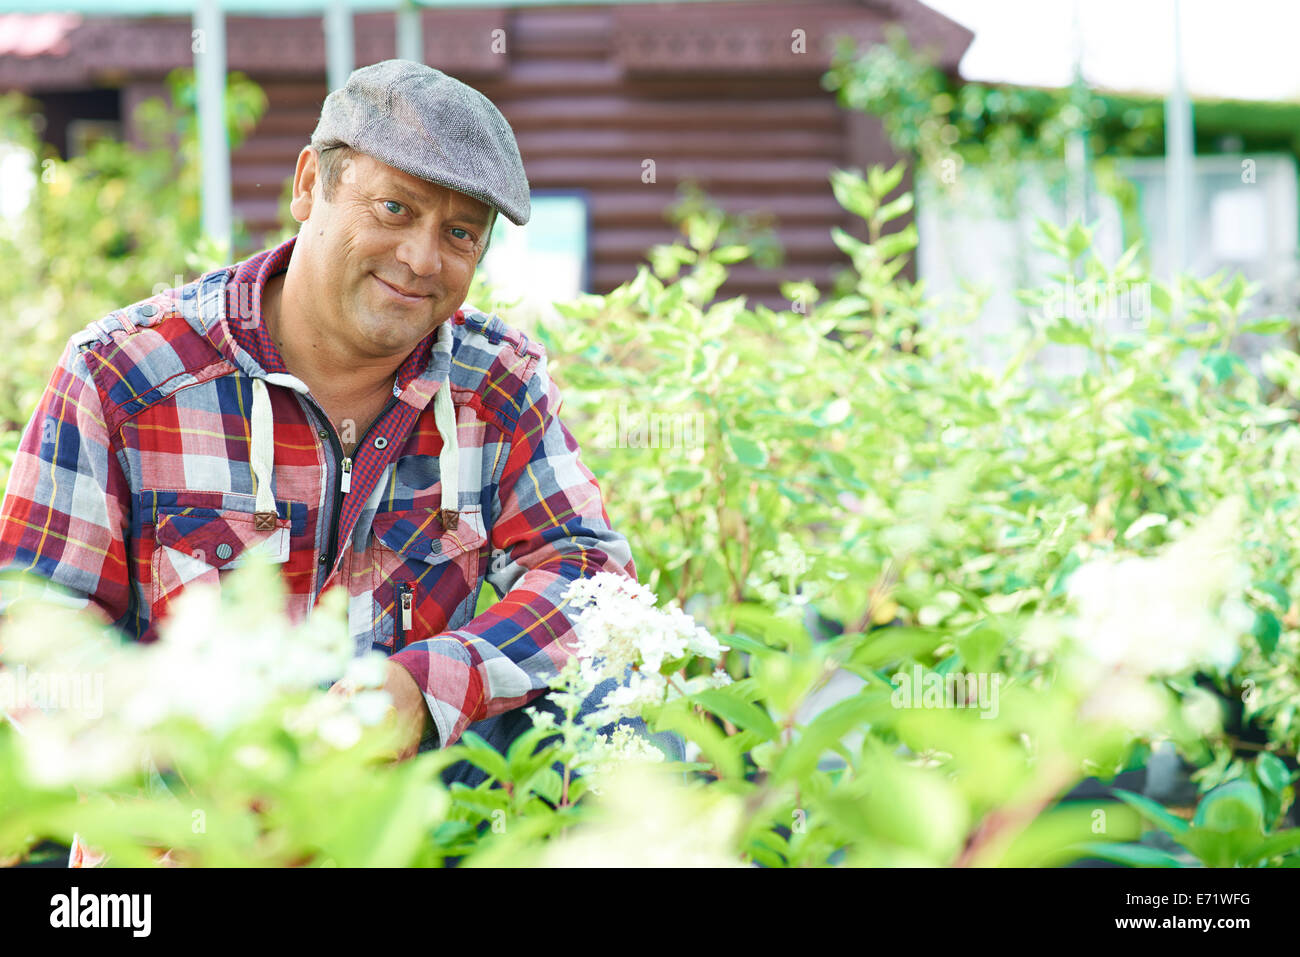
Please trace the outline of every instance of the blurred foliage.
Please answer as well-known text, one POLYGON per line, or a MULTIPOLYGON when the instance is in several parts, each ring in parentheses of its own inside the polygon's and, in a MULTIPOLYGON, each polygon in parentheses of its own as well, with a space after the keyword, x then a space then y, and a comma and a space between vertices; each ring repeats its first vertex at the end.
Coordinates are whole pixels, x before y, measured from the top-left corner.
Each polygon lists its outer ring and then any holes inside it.
MULTIPOLYGON (((35 158, 36 184, 26 211, 14 222, 0 226, 0 256, 6 264, 0 275, 0 305, 8 341, 22 343, 23 349, 0 369, 0 432, 6 436, 0 451, 0 483, 12 459, 13 429, 24 425, 69 335, 109 312, 189 280, 229 261, 229 252, 201 238, 200 173, 192 70, 175 70, 167 78, 168 100, 153 98, 139 105, 134 120, 145 148, 106 138, 95 141, 86 154, 65 161, 35 136, 32 123, 34 104, 11 92, 0 99, 0 139, 29 150, 35 158)), ((263 91, 241 73, 231 73, 227 90, 227 125, 232 147, 243 139, 267 107, 263 91)), ((248 240, 242 230, 236 230, 236 245, 248 240)))
MULTIPOLYGON (((538 329, 566 400, 565 420, 601 484, 612 523, 630 538, 642 577, 665 603, 679 603, 727 648, 720 685, 687 658, 661 664, 680 694, 642 706, 652 731, 674 731, 690 742, 686 764, 623 758, 596 788, 568 771, 590 758, 541 723, 502 755, 473 735, 438 753, 388 766, 380 731, 355 728, 326 713, 285 738, 285 709, 315 713, 303 691, 272 700, 269 711, 218 731, 163 719, 146 739, 170 789, 159 793, 129 747, 50 750, 58 735, 0 729, 2 854, 17 858, 41 840, 79 836, 120 863, 147 863, 169 848, 178 862, 556 864, 646 860, 647 846, 678 862, 784 865, 1057 865, 1085 855, 1139 865, 1294 863, 1300 843, 1287 821, 1294 795, 1298 642, 1293 545, 1300 522, 1299 364, 1290 352, 1271 355, 1269 371, 1288 391, 1271 403, 1230 346, 1252 288, 1239 278, 1188 279, 1168 289, 1141 272, 1132 249, 1117 263, 1098 260, 1087 228, 1042 226, 1041 241, 1062 265, 1047 287, 1022 291, 1039 315, 1006 368, 985 369, 967 355, 959 327, 973 315, 932 302, 901 273, 917 237, 884 229, 911 208, 900 167, 834 174, 837 199, 864 222, 865 241, 836 231, 857 282, 823 302, 808 281, 788 283, 786 311, 715 298, 731 265, 751 255, 745 244, 719 244, 724 217, 715 208, 684 220, 685 242, 654 249, 635 279, 606 296, 584 296, 538 329), (1197 765, 1204 798, 1190 823, 1139 798, 1088 804, 1061 800, 1078 781, 1140 766, 1151 744, 1166 739, 1197 765), (1077 283, 1149 283, 1153 309, 1144 329, 1116 337, 1060 300, 1067 276, 1077 283), (1083 373, 1042 382, 1032 360, 1049 342, 1081 349, 1089 360, 1083 373), (433 772, 463 758, 490 775, 481 786, 444 788, 433 772), (1238 701, 1263 743, 1244 747, 1224 715, 1238 701), (217 808, 220 831, 186 832, 187 814, 217 808), (52 767, 95 795, 87 805, 47 780, 52 767), (1177 853, 1141 838, 1148 827, 1170 831, 1177 853), (340 812, 314 813, 324 789, 340 812), (839 699, 817 699, 834 680, 839 699)), ((199 604, 178 633, 233 653, 248 625, 227 632, 223 614, 199 604)), ((265 645, 275 602, 247 572, 229 600, 260 615, 254 642, 265 645)), ((20 643, 5 631, 5 661, 14 668, 20 643)), ((1290 323, 1250 319, 1254 332, 1290 323)), ((17 635, 52 631, 29 622, 17 635)))
POLYGON ((1085 134, 1088 151, 1104 168, 1102 187, 1109 185, 1114 173, 1105 158, 1155 153, 1162 143, 1163 115, 1159 102, 1143 103, 1099 95, 1080 82, 1058 91, 958 81, 935 66, 927 54, 912 49, 904 33, 898 28, 890 30, 887 42, 859 51, 854 40, 842 40, 822 84, 847 108, 864 111, 880 117, 894 150, 919 169, 929 171, 938 182, 947 182, 966 162, 987 170, 1006 215, 1013 215, 1025 164, 1046 159, 1045 168, 1063 182, 1065 167, 1060 161, 1070 136, 1085 134))
MULTIPOLYGON (((1060 265, 1044 286, 1020 291, 1035 313, 1007 364, 992 369, 972 359, 960 327, 975 318, 969 303, 936 302, 904 275, 918 238, 912 227, 890 231, 912 208, 902 167, 834 172, 833 194, 864 228, 833 235, 853 265, 849 280, 824 299, 808 280, 785 283, 786 309, 716 299, 732 265, 752 258, 761 242, 698 195, 683 208, 682 241, 654 248, 635 278, 607 295, 580 297, 536 329, 565 400, 564 419, 600 484, 612 525, 629 538, 641 577, 664 604, 678 603, 725 646, 726 683, 702 684, 711 661, 668 661, 685 693, 643 707, 650 727, 688 740, 686 763, 627 761, 599 788, 567 774, 584 756, 540 724, 502 755, 472 734, 445 750, 392 766, 382 725, 325 708, 309 674, 265 684, 266 699, 235 723, 215 729, 192 715, 203 694, 159 699, 158 680, 135 687, 107 723, 58 734, 66 713, 0 726, 0 857, 16 861, 42 840, 81 837, 120 864, 151 864, 167 849, 176 863, 493 865, 643 861, 656 849, 670 862, 784 865, 1059 865, 1086 855, 1138 866, 1296 864, 1300 841, 1290 824, 1300 727, 1300 617, 1294 543, 1300 530, 1300 359, 1285 349, 1267 355, 1270 395, 1231 348, 1237 334, 1288 331, 1290 318, 1243 319, 1254 288, 1238 275, 1154 282, 1131 247, 1114 263, 1098 258, 1087 226, 1041 224, 1040 242, 1060 265), (1169 810, 1133 794, 1111 803, 1062 800, 1080 780, 1140 767, 1152 745, 1164 740, 1197 766, 1198 807, 1169 810), (1141 327, 1116 335, 1061 292, 1087 285, 1145 290, 1152 306, 1141 327), (1083 371, 1047 379, 1034 360, 1048 344, 1080 350, 1083 371), (462 758, 490 775, 482 786, 444 788, 435 773, 462 758)), ((273 614, 283 597, 253 562, 225 579, 219 607, 198 600, 159 648, 131 659, 145 673, 176 675, 176 687, 202 689, 211 659, 149 658, 207 646, 240 660, 240 642, 305 641, 273 614)), ((76 658, 19 638, 91 628, 59 611, 34 611, 0 636, 5 664, 127 675, 118 657, 136 653, 87 635, 76 658)), ((140 256, 167 263, 143 228, 84 251, 77 274, 123 269, 122 283, 148 280, 140 256)), ((964 121, 940 98, 948 120, 1017 127, 1020 106, 978 104, 964 121)), ((50 358, 10 397, 18 423, 48 374, 50 358)), ((102 278, 50 287, 115 308, 102 278)), ((944 92, 917 80, 919 118, 944 92)), ((345 607, 326 603, 320 620, 345 625, 345 607)), ((1018 151, 1009 131, 981 148, 1018 151)))

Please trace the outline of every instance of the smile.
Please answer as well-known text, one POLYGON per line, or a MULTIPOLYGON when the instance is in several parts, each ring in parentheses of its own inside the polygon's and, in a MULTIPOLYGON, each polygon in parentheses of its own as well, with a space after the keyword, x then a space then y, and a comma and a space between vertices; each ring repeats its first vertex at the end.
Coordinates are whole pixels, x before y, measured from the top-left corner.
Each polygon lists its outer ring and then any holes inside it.
POLYGON ((429 298, 428 296, 420 296, 410 295, 401 291, 372 273, 371 274, 385 291, 394 298, 402 302, 412 304, 421 302, 429 298))

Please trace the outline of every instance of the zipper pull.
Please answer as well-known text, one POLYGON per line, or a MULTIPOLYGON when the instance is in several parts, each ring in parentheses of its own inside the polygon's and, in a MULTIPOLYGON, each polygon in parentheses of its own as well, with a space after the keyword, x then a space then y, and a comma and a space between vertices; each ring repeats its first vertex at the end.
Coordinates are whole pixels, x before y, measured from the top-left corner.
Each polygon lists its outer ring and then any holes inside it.
POLYGON ((352 469, 352 459, 346 456, 342 461, 341 465, 342 469, 340 490, 342 494, 347 494, 350 489, 350 477, 352 469))
POLYGON ((401 624, 402 634, 404 635, 412 629, 413 605, 413 593, 410 584, 402 584, 400 590, 401 616, 401 624))

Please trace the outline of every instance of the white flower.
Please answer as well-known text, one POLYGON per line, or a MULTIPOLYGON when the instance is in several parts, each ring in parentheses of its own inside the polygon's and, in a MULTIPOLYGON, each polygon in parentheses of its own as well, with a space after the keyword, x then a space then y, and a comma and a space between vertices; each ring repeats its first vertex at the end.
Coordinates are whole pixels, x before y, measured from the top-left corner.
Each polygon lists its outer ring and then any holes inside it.
POLYGON ((373 650, 365 655, 353 658, 348 661, 344 676, 345 680, 360 688, 382 688, 386 678, 386 666, 387 658, 380 652, 373 650))
POLYGON ((351 712, 362 725, 373 726, 379 724, 389 713, 393 709, 392 697, 388 692, 381 690, 365 690, 352 695, 345 699, 351 712))
POLYGON ((776 551, 763 551, 760 557, 760 567, 764 573, 774 578, 784 579, 790 577, 801 578, 811 569, 811 563, 793 535, 783 531, 778 538, 778 545, 776 551))
POLYGON ((238 748, 234 753, 233 757, 236 763, 253 770, 264 766, 270 761, 270 754, 265 747, 250 745, 245 745, 238 748))
POLYGON ((362 727, 356 716, 350 713, 341 713, 329 717, 320 722, 316 729, 319 737, 327 743, 340 750, 344 750, 353 746, 359 741, 362 735, 362 727))
MULTIPOLYGON (((602 571, 591 578, 575 580, 565 593, 571 605, 583 610, 574 623, 578 638, 576 654, 581 663, 579 674, 582 684, 590 688, 609 677, 621 681, 630 669, 635 669, 643 676, 657 673, 668 664, 689 656, 717 658, 726 648, 679 607, 655 608, 656 597, 650 589, 624 576, 602 571)), ((650 687, 643 687, 637 698, 643 701, 650 693, 650 687)), ((662 692, 662 682, 652 686, 662 692)))
POLYGON ((1248 612, 1239 597, 1245 584, 1244 569, 1232 553, 1241 501, 1229 498, 1193 532, 1154 558, 1126 558, 1117 562, 1093 561, 1078 568, 1070 578, 1069 593, 1078 611, 1073 627, 1081 649, 1103 673, 1118 670, 1149 676, 1170 676, 1203 666, 1226 670, 1240 654, 1238 638, 1249 626, 1248 612))
POLYGON ((1114 679, 1099 685, 1084 702, 1080 710, 1080 717, 1091 722, 1116 724, 1136 734, 1145 734, 1158 731, 1167 713, 1166 698, 1148 681, 1140 677, 1129 675, 1117 675, 1114 679))
POLYGON ((548 842, 539 863, 548 867, 744 867, 737 849, 744 823, 743 806, 738 798, 714 790, 690 789, 674 783, 651 763, 632 761, 616 765, 608 775, 593 819, 581 824, 572 833, 548 842))
POLYGON ((1184 719, 1192 729, 1203 736, 1215 734, 1221 730, 1223 718, 1222 704, 1216 696, 1203 688, 1196 687, 1185 695, 1182 702, 1182 714, 1184 719))
POLYGON ((534 727, 544 730, 551 730, 555 728, 555 714, 549 711, 531 708, 526 710, 531 719, 534 727))
POLYGON ((49 720, 34 720, 24 725, 26 734, 20 739, 22 755, 29 780, 40 787, 60 788, 72 785, 92 787, 110 784, 135 770, 142 752, 133 739, 117 733, 102 720, 79 730, 56 718, 49 720))

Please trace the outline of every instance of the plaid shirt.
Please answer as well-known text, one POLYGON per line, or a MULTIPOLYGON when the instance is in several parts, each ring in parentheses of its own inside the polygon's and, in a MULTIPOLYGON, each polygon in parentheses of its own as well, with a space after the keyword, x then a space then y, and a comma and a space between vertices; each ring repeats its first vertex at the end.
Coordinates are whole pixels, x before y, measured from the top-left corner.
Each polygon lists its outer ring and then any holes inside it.
POLYGON ((274 249, 113 313, 72 337, 21 439, 0 514, 0 571, 28 570, 71 591, 74 602, 96 608, 131 639, 151 642, 169 601, 189 582, 216 582, 252 547, 280 565, 289 594, 288 616, 300 622, 328 587, 343 586, 349 593, 349 623, 358 654, 380 648, 406 667, 423 690, 439 747, 454 743, 468 725, 532 702, 573 651, 575 620, 560 597, 571 581, 606 570, 636 578, 628 542, 611 528, 597 484, 558 415, 561 401, 539 342, 468 305, 428 336, 398 368, 391 401, 346 458, 334 427, 300 381, 289 375, 259 319, 263 284, 287 266, 294 238, 274 249), (473 618, 485 579, 502 600, 473 618), (266 488, 258 481, 258 442, 268 459, 266 488), (444 500, 443 468, 456 474, 444 500), (255 407, 269 399, 269 413, 259 420, 255 407))

